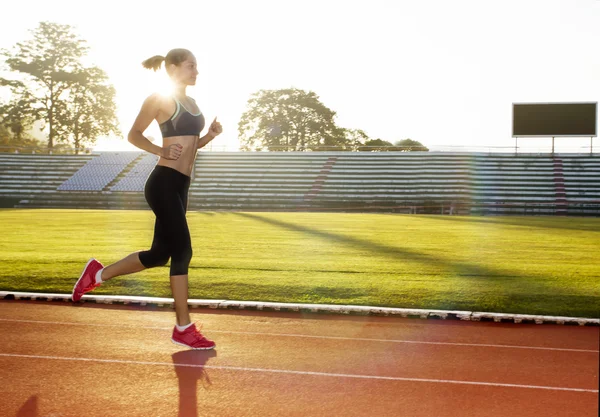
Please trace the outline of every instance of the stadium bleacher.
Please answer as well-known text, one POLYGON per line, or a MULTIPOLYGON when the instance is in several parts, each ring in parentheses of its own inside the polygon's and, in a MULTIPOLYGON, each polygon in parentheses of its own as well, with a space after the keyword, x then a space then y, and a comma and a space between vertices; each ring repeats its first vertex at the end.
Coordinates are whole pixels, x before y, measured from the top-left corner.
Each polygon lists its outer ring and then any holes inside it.
POLYGON ((130 171, 125 174, 117 183, 110 188, 111 191, 138 192, 143 192, 145 182, 158 160, 158 156, 151 154, 146 154, 140 159, 139 159, 130 171))
POLYGON ((83 166, 95 156, 89 155, 52 155, 0 153, 0 207, 12 207, 24 198, 49 193, 54 194, 58 186, 71 177, 83 166))
MULTIPOLYGON (((566 154, 503 154, 427 152, 284 152, 200 152, 195 165, 190 191, 189 210, 312 210, 375 211, 444 214, 567 214, 600 215, 600 155, 566 154)), ((129 208, 147 209, 143 194, 144 182, 158 160, 156 156, 139 152, 99 154, 78 159, 78 169, 66 170, 65 157, 51 156, 31 162, 29 172, 35 170, 38 176, 34 185, 28 189, 26 175, 10 179, 22 198, 15 207, 129 208), (54 170, 63 173, 55 176, 54 170)), ((6 195, 9 183, 5 171, 18 165, 24 156, 4 154, 1 159, 0 196, 6 195)))
POLYGON ((567 208, 568 212, 574 214, 599 214, 598 206, 600 202, 600 157, 584 157, 562 156, 565 197, 568 203, 567 208))
POLYGON ((63 183, 56 189, 59 191, 101 191, 119 175, 129 164, 142 155, 140 152, 124 152, 116 153, 109 152, 100 154, 96 157, 91 159, 72 176, 63 183))

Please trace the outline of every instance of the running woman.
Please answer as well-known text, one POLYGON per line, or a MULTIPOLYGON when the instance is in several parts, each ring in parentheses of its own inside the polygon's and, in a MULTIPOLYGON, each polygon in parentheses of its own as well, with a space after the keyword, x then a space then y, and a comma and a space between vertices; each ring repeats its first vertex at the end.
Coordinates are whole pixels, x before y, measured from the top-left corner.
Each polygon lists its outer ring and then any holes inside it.
POLYGON ((166 97, 156 93, 146 99, 128 135, 129 142, 141 149, 159 156, 159 161, 145 183, 144 195, 156 218, 152 245, 149 250, 135 252, 115 263, 105 267, 94 258, 88 262, 73 289, 72 298, 76 303, 86 293, 91 291, 112 278, 141 271, 148 268, 163 266, 171 259, 170 272, 170 284, 175 304, 176 322, 171 339, 173 343, 195 349, 212 349, 216 344, 202 335, 190 317, 188 305, 188 269, 192 256, 192 246, 186 215, 191 175, 198 149, 205 146, 222 132, 222 127, 215 117, 204 137, 199 136, 205 125, 204 116, 193 99, 186 95, 186 87, 195 84, 198 73, 196 60, 193 54, 185 49, 173 49, 165 56, 154 56, 141 63, 145 68, 157 71, 164 61, 166 70, 174 85, 174 95, 166 97), (143 134, 154 119, 159 123, 163 138, 163 146, 159 147, 148 140, 143 134))

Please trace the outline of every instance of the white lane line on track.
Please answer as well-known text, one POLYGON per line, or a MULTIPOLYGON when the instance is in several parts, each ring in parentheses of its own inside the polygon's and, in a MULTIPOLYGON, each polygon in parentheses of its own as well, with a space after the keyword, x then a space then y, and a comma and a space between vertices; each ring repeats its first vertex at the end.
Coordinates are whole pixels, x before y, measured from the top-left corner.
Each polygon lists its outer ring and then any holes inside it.
MULTIPOLYGON (((236 331, 209 330, 206 334, 214 333, 251 335, 279 337, 288 337, 309 338, 330 340, 357 341, 391 343, 417 344, 449 346, 495 348, 520 349, 558 351, 581 353, 600 353, 599 350, 559 348, 528 346, 508 345, 483 344, 444 342, 437 342, 406 340, 346 337, 295 334, 273 333, 250 332, 236 331)), ((0 321, 9 322, 43 324, 84 326, 97 327, 132 328, 159 330, 172 330, 172 327, 147 326, 129 325, 120 325, 96 323, 85 323, 67 322, 45 321, 31 320, 9 319, 0 318, 0 321)))
MULTIPOLYGON (((214 333, 251 335, 281 337, 288 337, 309 338, 331 340, 355 341, 414 344, 467 347, 494 348, 521 349, 571 352, 578 353, 600 353, 600 350, 560 348, 528 346, 464 343, 442 342, 437 342, 406 340, 366 338, 360 338, 294 334, 270 333, 233 331, 213 330, 208 330, 206 334, 214 333)), ((0 318, 0 321, 9 322, 54 325, 68 325, 98 327, 131 328, 149 329, 156 330, 172 330, 171 327, 148 326, 128 325, 119 325, 95 323, 60 322, 50 321, 26 320, 0 318)))
POLYGON ((598 390, 577 388, 527 385, 485 382, 435 379, 395 377, 370 375, 346 374, 318 372, 286 370, 278 369, 254 368, 223 366, 181 364, 166 362, 150 362, 126 360, 68 357, 14 354, 0 353, 0 357, 31 359, 38 359, 71 361, 105 363, 116 364, 127 364, 157 366, 164 366, 193 367, 205 369, 248 372, 254 372, 298 375, 361 379, 417 382, 452 384, 499 387, 520 388, 560 391, 581 392, 598 393, 598 390))

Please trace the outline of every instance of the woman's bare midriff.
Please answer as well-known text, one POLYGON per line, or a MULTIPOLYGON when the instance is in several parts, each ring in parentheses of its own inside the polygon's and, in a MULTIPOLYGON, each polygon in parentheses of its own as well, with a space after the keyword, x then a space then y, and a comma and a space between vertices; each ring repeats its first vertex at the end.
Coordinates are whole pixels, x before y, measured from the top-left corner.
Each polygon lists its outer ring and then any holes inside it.
POLYGON ((169 167, 178 171, 190 177, 191 175, 197 153, 199 138, 198 136, 177 136, 173 137, 163 138, 163 148, 174 144, 178 144, 182 145, 182 153, 178 160, 172 160, 160 157, 157 165, 169 167))

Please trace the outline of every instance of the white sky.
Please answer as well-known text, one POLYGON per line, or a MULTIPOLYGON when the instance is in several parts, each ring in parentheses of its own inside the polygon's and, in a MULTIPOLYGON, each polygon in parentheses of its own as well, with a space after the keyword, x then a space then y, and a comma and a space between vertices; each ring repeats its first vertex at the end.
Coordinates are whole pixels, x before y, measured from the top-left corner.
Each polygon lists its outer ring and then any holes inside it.
MULTIPOLYGON (((456 145, 487 147, 515 145, 511 133, 512 102, 600 101, 600 0, 359 0, 252 0, 187 1, 173 2, 151 0, 87 2, 63 0, 1 1, 0 48, 7 48, 29 37, 28 30, 35 28, 41 20, 73 25, 80 36, 89 42, 91 61, 106 71, 116 89, 120 127, 126 135, 145 97, 166 85, 165 71, 155 74, 139 65, 143 59, 180 47, 191 49, 198 59, 200 73, 197 85, 187 92, 197 100, 208 121, 218 115, 225 132, 214 141, 214 149, 237 150, 237 124, 251 94, 259 90, 295 87, 316 92, 324 104, 337 113, 337 124, 343 127, 363 129, 370 137, 393 141, 410 137, 431 147, 456 145)), ((557 138, 557 150, 590 144, 589 139, 557 138)), ((127 149, 130 145, 125 140, 100 142, 97 150, 127 149)), ((549 149, 551 138, 519 139, 523 147, 542 145, 549 149)), ((155 122, 146 135, 161 138, 155 122)))

